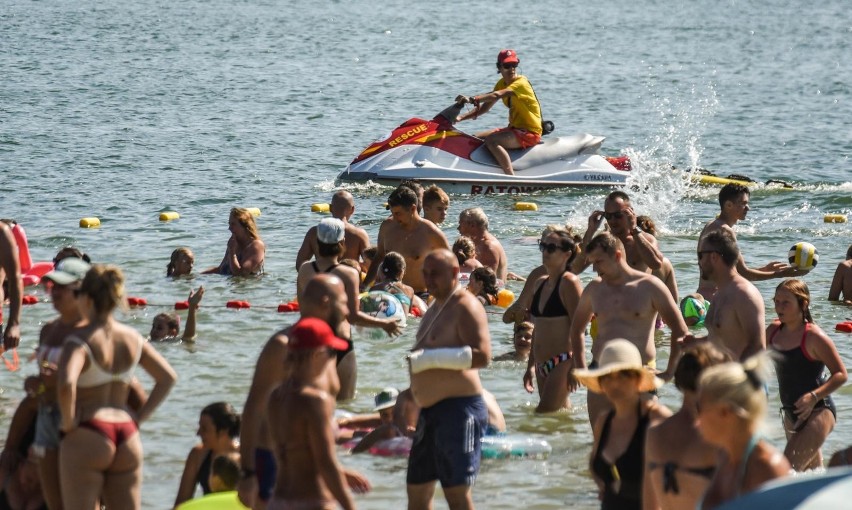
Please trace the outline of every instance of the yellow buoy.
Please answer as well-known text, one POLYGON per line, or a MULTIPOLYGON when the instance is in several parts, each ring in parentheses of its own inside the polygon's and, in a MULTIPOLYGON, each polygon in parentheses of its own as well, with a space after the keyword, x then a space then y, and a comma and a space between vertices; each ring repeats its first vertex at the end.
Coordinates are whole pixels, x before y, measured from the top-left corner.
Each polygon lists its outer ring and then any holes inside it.
POLYGON ((311 205, 311 211, 314 212, 322 213, 326 213, 330 211, 330 204, 326 203, 315 203, 311 205))
POLYGON ((251 213, 254 217, 258 217, 261 215, 261 211, 259 208, 255 207, 250 207, 245 209, 251 213))
POLYGON ((538 207, 536 203, 528 202, 516 202, 514 205, 514 210, 519 211, 537 211, 538 207))
POLYGON ((180 216, 177 212, 171 211, 167 211, 165 212, 161 212, 159 216, 159 221, 164 222, 169 221, 176 220, 180 218, 180 216))
POLYGON ((847 219, 846 215, 842 214, 826 214, 824 217, 824 223, 846 223, 847 219))
POLYGON ((99 227, 101 223, 98 217, 87 217, 81 219, 79 223, 80 228, 95 228, 99 227))
POLYGON ((504 308, 508 308, 513 302, 515 298, 514 293, 510 290, 505 288, 498 291, 497 298, 497 305, 504 308))

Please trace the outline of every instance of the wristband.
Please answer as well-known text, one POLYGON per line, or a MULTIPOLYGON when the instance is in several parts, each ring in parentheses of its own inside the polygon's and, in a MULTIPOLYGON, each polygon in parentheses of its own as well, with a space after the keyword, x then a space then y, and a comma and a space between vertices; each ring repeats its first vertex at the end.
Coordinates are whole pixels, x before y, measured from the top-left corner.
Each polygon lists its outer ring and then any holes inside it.
POLYGON ((816 401, 820 400, 815 391, 811 391, 810 393, 812 396, 816 401))
POLYGON ((471 99, 472 104, 477 108, 480 106, 480 102, 478 98, 476 96, 472 96, 471 99))
POLYGON ((409 356, 410 365, 412 374, 416 374, 426 370, 435 369, 464 370, 472 367, 472 350, 470 346, 451 348, 422 349, 412 352, 409 356))

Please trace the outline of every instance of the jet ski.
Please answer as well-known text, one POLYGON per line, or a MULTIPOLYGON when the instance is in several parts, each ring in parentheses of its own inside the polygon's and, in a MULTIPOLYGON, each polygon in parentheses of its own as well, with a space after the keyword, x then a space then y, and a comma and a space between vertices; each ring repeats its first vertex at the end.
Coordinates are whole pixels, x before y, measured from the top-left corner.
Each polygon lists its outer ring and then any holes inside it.
POLYGON ((482 140, 458 129, 453 124, 464 103, 455 103, 430 120, 412 118, 400 125, 387 136, 376 141, 359 154, 337 177, 338 182, 373 182, 395 186, 406 180, 414 180, 426 184, 436 184, 449 193, 466 194, 527 193, 554 188, 598 186, 612 187, 624 185, 631 169, 627 157, 607 158, 597 154, 605 137, 588 134, 549 138, 528 149, 508 150, 516 175, 505 175, 482 140))

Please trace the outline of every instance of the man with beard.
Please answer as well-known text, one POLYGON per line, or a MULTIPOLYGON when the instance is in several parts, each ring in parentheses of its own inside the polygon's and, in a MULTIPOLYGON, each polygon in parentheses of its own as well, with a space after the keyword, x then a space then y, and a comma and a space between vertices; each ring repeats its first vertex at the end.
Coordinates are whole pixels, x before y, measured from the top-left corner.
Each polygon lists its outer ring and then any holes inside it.
MULTIPOLYGON (((587 257, 599 277, 588 284, 583 291, 572 321, 569 333, 574 368, 586 368, 585 355, 584 331, 594 315, 597 321, 598 333, 592 345, 592 360, 588 368, 596 368, 596 360, 609 341, 620 338, 626 339, 636 345, 642 356, 643 364, 652 369, 656 369, 656 350, 654 342, 655 321, 658 313, 671 330, 670 343, 671 347, 667 368, 660 376, 663 380, 671 378, 679 357, 682 342, 687 333, 687 329, 671 294, 664 284, 656 277, 631 268, 626 261, 624 245, 612 234, 604 232, 592 239, 587 248, 587 257)), ((603 395, 588 391, 588 410, 591 423, 595 424, 599 415, 607 411, 609 407, 608 401, 603 395)), ((569 374, 569 389, 576 390, 579 383, 569 374)))
MULTIPOLYGON (((289 327, 272 335, 259 355, 251 386, 243 410, 240 435, 241 479, 238 485, 239 498, 244 504, 256 510, 266 508, 266 503, 271 496, 276 474, 275 458, 271 450, 273 443, 266 425, 266 408, 273 390, 283 383, 289 375, 289 368, 286 363, 289 327)), ((317 275, 305 284, 300 302, 300 316, 317 318, 326 321, 334 331, 344 321, 348 313, 347 298, 343 282, 336 276, 326 273, 317 275)), ((366 492, 370 488, 365 478, 353 471, 346 471, 347 482, 354 492, 366 492)), ((329 371, 323 389, 333 396, 337 395, 340 388, 334 365, 329 363, 329 371)))
POLYGON ((708 340, 718 348, 726 352, 736 361, 743 360, 765 349, 766 345, 764 317, 764 302, 761 295, 754 285, 738 273, 736 267, 741 256, 732 232, 722 229, 711 231, 702 237, 698 249, 698 261, 702 281, 712 282, 716 289, 712 305, 707 313, 705 324, 709 336, 699 338, 689 337, 688 342, 704 341, 708 340))

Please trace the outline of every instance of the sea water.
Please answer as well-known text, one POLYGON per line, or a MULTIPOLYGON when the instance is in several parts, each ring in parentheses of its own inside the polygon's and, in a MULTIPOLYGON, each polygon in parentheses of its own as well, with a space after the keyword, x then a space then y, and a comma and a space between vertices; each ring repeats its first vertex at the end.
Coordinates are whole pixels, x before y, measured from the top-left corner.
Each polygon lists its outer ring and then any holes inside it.
MULTIPOLYGON (((852 360, 852 336, 832 332, 834 324, 852 316, 852 309, 826 302, 828 282, 851 241, 850 224, 823 224, 825 213, 852 214, 851 35, 847 2, 831 0, 807 7, 793 0, 704 2, 618 1, 570 3, 553 0, 492 2, 242 1, 6 0, 0 10, 0 217, 14 217, 27 229, 34 261, 50 260, 59 248, 73 243, 97 261, 119 264, 127 274, 129 295, 147 298, 150 305, 118 317, 146 333, 153 318, 201 284, 206 288, 195 345, 157 345, 181 377, 170 396, 141 430, 145 449, 144 508, 162 509, 173 503, 186 454, 195 442, 199 410, 220 399, 242 407, 258 352, 268 336, 296 319, 275 309, 295 296, 295 255, 305 231, 324 216, 309 212, 311 203, 330 200, 336 174, 368 144, 412 116, 430 118, 458 96, 488 92, 498 78, 493 64, 500 48, 515 48, 557 136, 586 132, 608 136, 603 148, 608 155, 629 154, 635 163, 631 192, 637 211, 657 221, 661 249, 673 261, 682 295, 696 288, 695 240, 703 225, 718 213, 717 189, 686 185, 679 170, 691 167, 792 182, 793 192, 756 188, 751 197, 752 210, 738 228, 740 244, 751 267, 786 258, 789 246, 802 239, 817 245, 821 263, 808 275, 814 318, 833 337, 847 366, 852 360), (170 252, 180 245, 195 251, 197 271, 220 263, 228 237, 227 216, 232 206, 260 207, 259 228, 268 248, 264 277, 243 279, 203 276, 172 281, 163 276, 170 252), (79 229, 79 218, 99 216, 101 229, 79 229), (157 221, 161 211, 177 211, 182 218, 166 224, 157 221), (249 300, 250 310, 225 309, 226 301, 249 300)), ((586 465, 592 440, 581 389, 572 411, 542 417, 532 413, 538 398, 522 390, 523 364, 499 361, 481 372, 486 387, 498 397, 511 432, 551 443, 548 459, 485 460, 473 496, 480 508, 594 508, 599 503, 586 465)), ((507 252, 511 270, 523 275, 541 262, 535 241, 545 223, 567 223, 583 231, 590 211, 600 208, 607 190, 551 191, 522 198, 539 204, 539 212, 513 212, 514 196, 453 196, 445 234, 454 241, 457 214, 466 207, 482 206, 507 252)), ((413 319, 399 338, 355 337, 360 372, 357 398, 341 407, 352 412, 368 411, 381 387, 408 385, 404 354, 411 346, 419 320, 413 319)), ((342 463, 366 473, 375 489, 356 500, 361 508, 399 508, 405 496, 405 460, 342 455, 342 463)), ((353 220, 375 239, 390 188, 352 185, 358 206, 353 220)), ((35 347, 40 327, 55 315, 43 291, 28 288, 44 302, 23 309, 21 357, 35 347)), ((31 365, 0 376, 0 431, 5 433, 31 365)), ((826 443, 826 453, 852 444, 852 389, 837 391, 838 425, 826 443)), ((501 323, 499 309, 488 310, 494 354, 511 349, 511 328, 501 323)), ((459 126, 471 132, 505 124, 505 109, 498 105, 489 114, 459 126)), ((757 282, 772 318, 771 298, 777 281, 757 282)), ((783 447, 783 434, 774 415, 769 420, 769 438, 783 447)), ((667 384, 660 400, 676 409, 680 395, 667 384)), ((778 407, 776 385, 771 383, 772 408, 778 407)), ((666 340, 661 338, 660 358, 667 358, 666 340)))

